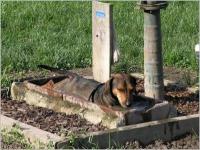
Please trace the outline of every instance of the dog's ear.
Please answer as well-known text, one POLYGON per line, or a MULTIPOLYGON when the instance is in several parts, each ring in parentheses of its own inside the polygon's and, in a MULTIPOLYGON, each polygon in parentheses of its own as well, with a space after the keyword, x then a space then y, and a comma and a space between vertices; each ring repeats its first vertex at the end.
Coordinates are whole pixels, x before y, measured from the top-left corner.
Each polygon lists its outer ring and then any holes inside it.
POLYGON ((106 83, 105 81, 104 93, 107 94, 111 93, 112 89, 112 86, 113 78, 109 79, 106 83))
POLYGON ((135 87, 133 92, 134 92, 136 96, 138 93, 136 88, 137 82, 136 78, 132 76, 130 76, 130 81, 133 86, 134 84, 134 88, 135 87))
POLYGON ((137 84, 136 79, 135 77, 131 76, 130 77, 130 82, 135 85, 137 84))

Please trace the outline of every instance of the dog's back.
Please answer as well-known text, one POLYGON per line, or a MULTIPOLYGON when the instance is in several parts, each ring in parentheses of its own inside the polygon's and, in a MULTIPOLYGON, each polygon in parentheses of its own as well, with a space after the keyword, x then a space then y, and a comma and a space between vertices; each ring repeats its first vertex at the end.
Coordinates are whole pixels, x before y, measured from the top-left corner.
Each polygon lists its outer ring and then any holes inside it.
POLYGON ((61 82, 55 85, 54 90, 59 91, 63 93, 68 93, 76 95, 86 100, 88 100, 90 96, 90 95, 94 89, 98 86, 99 82, 89 79, 84 78, 80 76, 78 76, 71 78, 67 78, 61 82))
POLYGON ((87 79, 80 76, 75 73, 70 72, 66 70, 63 70, 44 65, 38 65, 38 67, 49 70, 53 72, 59 73, 60 74, 64 74, 68 76, 67 78, 62 81, 58 83, 54 86, 54 90, 64 93, 67 93, 77 95, 84 99, 88 100, 92 92, 100 83, 96 81, 91 79, 87 79))
POLYGON ((62 70, 55 68, 43 65, 38 66, 40 67, 60 74, 64 74, 68 77, 66 79, 58 83, 54 86, 54 90, 64 93, 67 93, 76 95, 86 100, 89 100, 95 103, 108 106, 120 105, 125 108, 131 106, 133 100, 134 100, 132 95, 137 93, 136 92, 136 79, 126 74, 116 74, 112 76, 109 80, 102 84, 94 80, 84 78, 74 73, 64 70, 62 70))

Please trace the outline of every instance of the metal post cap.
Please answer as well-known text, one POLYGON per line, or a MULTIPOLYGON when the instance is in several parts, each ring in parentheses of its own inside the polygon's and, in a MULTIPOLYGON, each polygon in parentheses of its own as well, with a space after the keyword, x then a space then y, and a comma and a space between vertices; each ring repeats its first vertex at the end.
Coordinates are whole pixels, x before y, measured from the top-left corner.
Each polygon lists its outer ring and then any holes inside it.
POLYGON ((141 8, 139 9, 148 10, 155 10, 164 9, 168 6, 168 2, 166 1, 158 1, 146 0, 142 0, 138 2, 137 5, 141 8))

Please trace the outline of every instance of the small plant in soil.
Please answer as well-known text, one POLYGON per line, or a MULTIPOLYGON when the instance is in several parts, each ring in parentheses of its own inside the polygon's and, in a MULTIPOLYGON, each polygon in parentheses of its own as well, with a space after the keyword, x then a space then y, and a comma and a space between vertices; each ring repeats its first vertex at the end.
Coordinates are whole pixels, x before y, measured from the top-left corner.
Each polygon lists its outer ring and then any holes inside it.
POLYGON ((53 142, 51 141, 47 144, 45 144, 39 141, 32 143, 26 139, 24 134, 22 132, 19 126, 19 125, 16 124, 10 129, 5 128, 1 129, 1 147, 1 148, 6 149, 38 149, 53 149, 54 147, 53 142))
POLYGON ((193 79, 190 72, 188 71, 184 73, 182 77, 183 83, 187 85, 187 86, 191 86, 197 83, 198 81, 197 82, 198 78, 193 79))
POLYGON ((2 141, 6 144, 9 145, 13 144, 16 145, 20 146, 22 148, 27 149, 31 149, 32 147, 32 146, 25 138, 25 137, 21 131, 18 125, 16 125, 16 126, 10 129, 11 130, 5 129, 5 128, 1 130, 2 141))

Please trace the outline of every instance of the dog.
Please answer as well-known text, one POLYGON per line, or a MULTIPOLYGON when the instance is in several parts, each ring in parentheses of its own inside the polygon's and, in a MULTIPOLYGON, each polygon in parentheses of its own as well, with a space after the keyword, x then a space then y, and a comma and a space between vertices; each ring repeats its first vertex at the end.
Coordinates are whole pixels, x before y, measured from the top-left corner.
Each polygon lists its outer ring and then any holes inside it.
POLYGON ((137 94, 136 89, 136 78, 127 74, 123 73, 114 74, 107 82, 103 83, 101 83, 91 79, 87 79, 74 73, 56 68, 51 67, 44 65, 38 65, 39 68, 41 68, 49 70, 53 72, 56 72, 60 74, 64 74, 68 76, 69 77, 60 82, 56 83, 54 90, 56 90, 63 93, 70 93, 78 96, 86 100, 88 100, 95 103, 100 105, 104 105, 108 107, 110 107, 118 105, 123 107, 124 108, 130 107, 133 101, 134 95, 135 95, 137 94))

